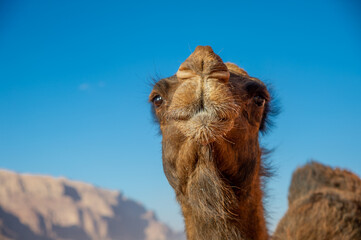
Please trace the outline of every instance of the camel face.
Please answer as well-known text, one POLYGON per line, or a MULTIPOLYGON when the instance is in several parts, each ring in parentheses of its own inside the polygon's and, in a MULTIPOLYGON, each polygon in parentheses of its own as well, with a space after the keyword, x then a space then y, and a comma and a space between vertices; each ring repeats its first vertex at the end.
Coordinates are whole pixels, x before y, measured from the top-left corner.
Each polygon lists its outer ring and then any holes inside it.
POLYGON ((150 96, 150 100, 154 105, 154 109, 156 116, 159 121, 163 135, 168 131, 173 133, 177 132, 183 140, 185 138, 192 140, 197 144, 206 145, 215 142, 220 142, 227 141, 233 143, 239 138, 239 131, 242 131, 242 135, 257 135, 262 123, 269 96, 265 86, 262 82, 256 79, 249 77, 247 73, 235 65, 230 63, 224 64, 221 58, 213 52, 210 47, 199 46, 180 67, 176 75, 159 81, 155 86, 150 96))

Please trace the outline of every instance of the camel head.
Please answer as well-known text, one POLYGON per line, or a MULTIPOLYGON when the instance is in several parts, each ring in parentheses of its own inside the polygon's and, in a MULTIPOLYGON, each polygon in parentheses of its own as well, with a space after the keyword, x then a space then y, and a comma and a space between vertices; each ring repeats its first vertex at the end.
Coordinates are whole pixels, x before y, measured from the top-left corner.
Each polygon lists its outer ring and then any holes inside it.
MULTIPOLYGON (((180 66, 176 74, 170 77, 159 80, 155 85, 149 97, 155 117, 159 124, 162 135, 162 142, 163 164, 165 173, 169 182, 175 191, 186 221, 188 239, 202 239, 217 234, 223 239, 233 239, 230 234, 236 235, 240 225, 234 224, 234 230, 229 230, 226 234, 221 228, 229 229, 229 221, 237 222, 240 214, 247 215, 239 209, 239 200, 241 195, 252 195, 252 199, 258 199, 261 203, 262 193, 254 193, 253 189, 261 188, 259 180, 255 180, 261 173, 261 151, 258 141, 259 132, 265 129, 266 117, 269 110, 270 95, 264 83, 257 79, 249 76, 244 70, 231 63, 223 63, 222 59, 208 46, 198 46, 195 50, 180 66), (195 225, 202 226, 195 229, 187 229, 195 225), (207 219, 217 219, 210 222, 207 219), (200 229, 213 229, 205 231, 200 229)), ((263 209, 255 211, 251 214, 263 214, 263 209)))
POLYGON ((230 145, 237 145, 250 138, 257 139, 259 130, 264 130, 266 117, 269 107, 270 96, 265 85, 260 80, 251 77, 242 69, 231 63, 223 63, 222 59, 214 53, 210 46, 198 46, 195 50, 180 66, 175 76, 163 79, 156 83, 148 99, 153 103, 153 109, 160 126, 163 137, 172 141, 178 145, 185 141, 190 141, 196 145, 208 145, 215 144, 221 147, 223 144, 230 145))

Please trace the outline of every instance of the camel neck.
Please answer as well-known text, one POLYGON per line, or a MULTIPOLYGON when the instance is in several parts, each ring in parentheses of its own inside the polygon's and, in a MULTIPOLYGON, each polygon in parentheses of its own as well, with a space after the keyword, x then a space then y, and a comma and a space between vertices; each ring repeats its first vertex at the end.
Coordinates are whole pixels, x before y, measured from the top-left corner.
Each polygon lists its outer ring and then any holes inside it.
POLYGON ((231 159, 231 161, 237 160, 237 164, 229 164, 233 169, 221 168, 218 166, 220 162, 227 163, 227 159, 222 159, 220 155, 214 154, 215 150, 205 146, 199 149, 197 165, 189 179, 184 194, 178 195, 178 199, 181 204, 186 223, 188 238, 189 240, 230 239, 228 240, 241 239, 264 240, 268 238, 263 212, 261 182, 259 174, 260 162, 260 158, 250 159, 231 159))

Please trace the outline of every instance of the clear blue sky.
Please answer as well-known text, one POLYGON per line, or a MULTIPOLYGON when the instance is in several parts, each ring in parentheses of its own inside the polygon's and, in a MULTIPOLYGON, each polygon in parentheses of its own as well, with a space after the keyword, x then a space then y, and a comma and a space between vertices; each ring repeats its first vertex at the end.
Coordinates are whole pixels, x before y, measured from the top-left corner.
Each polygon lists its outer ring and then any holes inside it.
POLYGON ((224 60, 238 64, 251 74, 273 85, 283 111, 276 119, 276 127, 262 139, 263 144, 276 150, 270 158, 278 173, 269 183, 268 209, 272 217, 271 227, 277 222, 287 208, 287 190, 293 169, 312 159, 334 166, 343 166, 361 175, 361 5, 356 1, 233 1, 107 1, 34 1, 6 0, 0 2, 0 167, 21 172, 45 174, 89 182, 102 187, 121 190, 126 195, 142 202, 149 208, 156 211, 160 219, 177 229, 182 229, 182 221, 173 193, 164 176, 161 163, 161 136, 157 135, 158 129, 153 124, 147 99, 150 89, 150 78, 157 74, 163 77, 171 76, 197 45, 210 45, 224 60))

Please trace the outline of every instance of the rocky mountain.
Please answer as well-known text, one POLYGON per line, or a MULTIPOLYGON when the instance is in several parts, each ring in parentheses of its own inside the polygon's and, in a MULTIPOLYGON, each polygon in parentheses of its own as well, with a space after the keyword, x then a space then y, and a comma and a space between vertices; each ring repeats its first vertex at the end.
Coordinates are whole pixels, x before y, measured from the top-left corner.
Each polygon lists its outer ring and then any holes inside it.
POLYGON ((154 213, 145 209, 141 204, 127 198, 117 191, 112 191, 98 188, 86 183, 71 181, 64 178, 55 178, 47 176, 39 176, 20 174, 5 170, 0 170, 0 240, 127 240, 185 240, 184 234, 174 232, 166 225, 157 220, 154 213))

